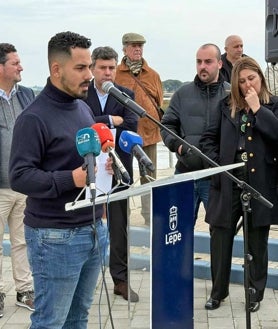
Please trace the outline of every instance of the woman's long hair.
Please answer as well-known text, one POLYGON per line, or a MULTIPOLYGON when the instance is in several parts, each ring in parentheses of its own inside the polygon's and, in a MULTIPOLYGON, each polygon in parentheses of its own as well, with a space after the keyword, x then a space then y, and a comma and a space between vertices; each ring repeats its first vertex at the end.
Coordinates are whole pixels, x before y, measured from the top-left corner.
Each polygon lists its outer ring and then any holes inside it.
POLYGON ((258 63, 252 58, 248 56, 244 56, 236 61, 234 65, 232 70, 231 81, 231 93, 229 105, 231 110, 231 115, 234 119, 236 112, 242 110, 248 106, 245 100, 245 98, 240 89, 239 84, 239 75, 242 70, 247 69, 257 72, 261 80, 261 87, 260 91, 258 95, 260 103, 263 104, 269 103, 271 93, 269 92, 264 75, 258 63))

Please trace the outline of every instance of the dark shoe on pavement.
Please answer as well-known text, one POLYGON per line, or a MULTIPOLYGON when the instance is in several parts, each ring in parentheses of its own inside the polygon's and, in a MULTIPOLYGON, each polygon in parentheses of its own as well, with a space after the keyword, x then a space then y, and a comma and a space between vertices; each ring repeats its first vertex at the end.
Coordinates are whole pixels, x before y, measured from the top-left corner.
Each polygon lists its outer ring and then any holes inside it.
POLYGON ((222 301, 213 299, 210 297, 207 301, 205 305, 205 309, 210 310, 214 310, 220 307, 221 302, 222 301))
POLYGON ((22 307, 24 307, 30 310, 30 311, 34 311, 35 310, 34 305, 34 291, 26 291, 21 293, 17 292, 17 300, 16 305, 22 307))
POLYGON ((249 307, 250 312, 257 312, 259 310, 260 306, 260 302, 250 302, 250 309, 249 307))
MULTIPOLYGON (((121 282, 114 286, 114 294, 119 295, 120 295, 126 300, 128 300, 129 295, 128 294, 128 286, 127 282, 121 282)), ((139 301, 139 297, 137 293, 132 290, 132 288, 130 288, 130 302, 137 302, 139 301)))
POLYGON ((4 313, 4 300, 6 296, 5 293, 0 292, 0 318, 2 318, 4 313))

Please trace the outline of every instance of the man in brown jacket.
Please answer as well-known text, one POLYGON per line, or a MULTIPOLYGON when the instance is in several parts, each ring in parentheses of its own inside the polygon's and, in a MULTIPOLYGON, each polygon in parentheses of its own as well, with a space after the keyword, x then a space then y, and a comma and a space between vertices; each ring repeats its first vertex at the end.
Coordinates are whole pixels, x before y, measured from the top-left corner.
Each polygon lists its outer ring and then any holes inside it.
MULTIPOLYGON (((158 109, 162 105, 163 99, 163 94, 162 85, 159 74, 151 68, 148 65, 146 61, 143 57, 143 47, 146 41, 142 35, 135 33, 128 33, 123 35, 122 40, 124 56, 117 68, 116 78, 115 82, 118 84, 131 89, 135 95, 135 102, 137 103, 145 109, 149 115, 158 120, 159 120, 158 109)), ((140 118, 138 124, 138 133, 143 139, 143 150, 149 157, 153 163, 154 166, 157 167, 157 143, 161 141, 160 130, 157 125, 147 118, 140 118)), ((146 225, 150 223, 150 205, 149 196, 147 195, 141 198, 142 209, 141 212, 145 220, 146 225)), ((156 170, 152 173, 148 171, 148 175, 156 179, 156 170)), ((141 184, 148 182, 148 178, 143 176, 141 179, 141 184)))

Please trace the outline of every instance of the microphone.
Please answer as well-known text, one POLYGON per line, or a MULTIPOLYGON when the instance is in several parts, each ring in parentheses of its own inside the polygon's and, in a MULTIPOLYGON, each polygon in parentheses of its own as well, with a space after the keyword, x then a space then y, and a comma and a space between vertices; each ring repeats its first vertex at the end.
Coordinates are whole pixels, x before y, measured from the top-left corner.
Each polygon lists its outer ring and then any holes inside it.
POLYGON ((143 144, 143 140, 141 136, 136 133, 132 131, 122 131, 119 141, 119 145, 121 149, 122 150, 127 153, 131 154, 131 153, 135 156, 139 163, 140 164, 144 166, 149 170, 154 173, 155 168, 152 162, 145 152, 143 150, 141 147, 143 144))
POLYGON ((146 111, 139 105, 135 102, 125 93, 116 88, 111 81, 104 81, 102 85, 102 90, 106 93, 110 94, 115 98, 122 104, 128 108, 133 112, 139 116, 141 118, 146 116, 146 111))
POLYGON ((88 127, 89 128, 84 128, 78 131, 76 135, 76 144, 77 150, 80 156, 84 157, 84 166, 87 171, 87 185, 89 186, 91 193, 91 197, 93 200, 96 196, 95 175, 95 156, 99 156, 101 149, 99 138, 97 133, 92 128, 88 127))
POLYGON ((119 170, 125 182, 129 182, 130 180, 130 176, 129 174, 122 163, 114 149, 115 145, 113 136, 109 128, 103 123, 97 123, 92 125, 92 127, 98 134, 99 135, 102 152, 107 153, 111 156, 115 165, 119 170))

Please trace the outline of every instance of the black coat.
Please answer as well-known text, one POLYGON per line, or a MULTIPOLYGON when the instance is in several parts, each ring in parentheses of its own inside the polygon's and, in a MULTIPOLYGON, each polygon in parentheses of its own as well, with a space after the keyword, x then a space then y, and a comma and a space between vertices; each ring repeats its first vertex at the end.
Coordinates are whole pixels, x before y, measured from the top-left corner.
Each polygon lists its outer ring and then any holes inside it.
MULTIPOLYGON (((249 113, 245 137, 245 146, 248 156, 247 167, 249 184, 259 192, 267 199, 274 204, 273 208, 269 209, 257 200, 253 198, 251 199, 252 219, 254 226, 263 226, 278 223, 278 206, 277 193, 278 171, 277 161, 278 147, 278 97, 272 97, 270 103, 262 106, 259 110, 256 115, 249 113)), ((218 118, 210 125, 201 138, 200 145, 203 152, 212 159, 221 165, 234 164, 240 132, 239 112, 233 120, 231 117, 231 112, 228 106, 228 97, 219 103, 220 110, 218 118)), ((232 199, 232 181, 226 176, 222 174, 213 176, 210 191, 208 207, 205 220, 210 224, 223 227, 229 227, 231 221, 232 199)))
MULTIPOLYGON (((127 171, 132 179, 133 177, 133 166, 132 164, 133 156, 121 150, 119 146, 119 138, 122 131, 127 130, 137 132, 138 120, 138 116, 132 112, 123 105, 116 100, 113 96, 109 95, 103 112, 102 113, 101 105, 94 86, 94 79, 90 84, 88 92, 88 96, 85 102, 89 105, 93 112, 96 123, 102 123, 106 124, 111 129, 109 115, 114 115, 123 117, 123 123, 116 127, 116 131, 115 150, 127 171)), ((134 100, 134 95, 133 91, 121 86, 114 84, 116 88, 130 96, 134 100)))
MULTIPOLYGON (((209 125, 214 118, 215 113, 218 109, 219 101, 227 96, 230 91, 230 85, 220 77, 217 82, 209 84, 209 85, 201 81, 197 74, 194 81, 183 85, 175 92, 163 117, 161 123, 177 135, 199 149, 199 141, 204 131, 209 125)), ((204 168, 203 162, 200 157, 194 154, 187 153, 188 148, 182 146, 185 154, 181 156, 177 153, 178 149, 182 142, 179 140, 164 129, 161 129, 161 134, 163 141, 171 152, 175 152, 178 159, 176 166, 177 170, 182 173, 202 169, 204 168)))

